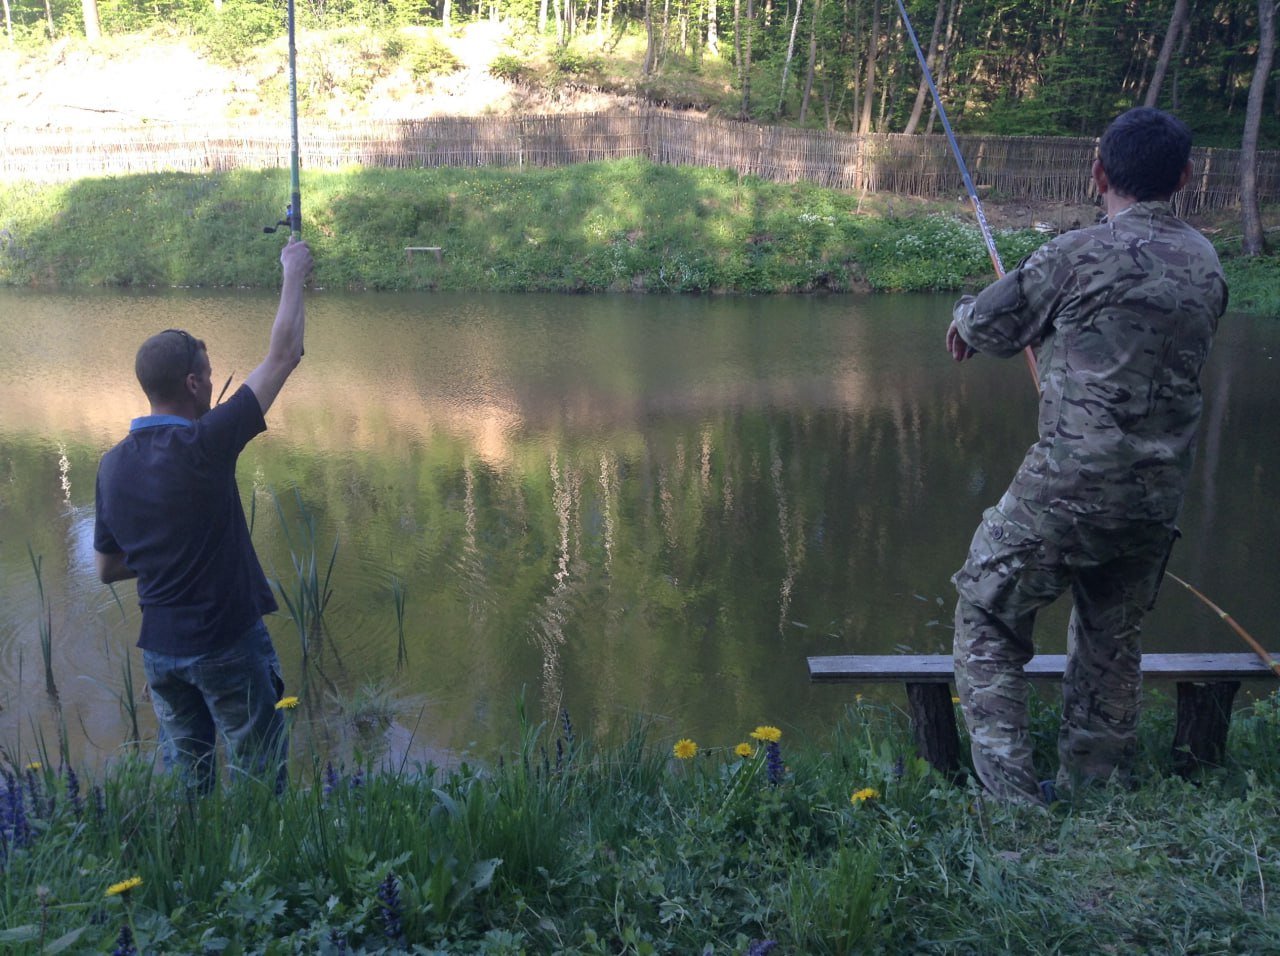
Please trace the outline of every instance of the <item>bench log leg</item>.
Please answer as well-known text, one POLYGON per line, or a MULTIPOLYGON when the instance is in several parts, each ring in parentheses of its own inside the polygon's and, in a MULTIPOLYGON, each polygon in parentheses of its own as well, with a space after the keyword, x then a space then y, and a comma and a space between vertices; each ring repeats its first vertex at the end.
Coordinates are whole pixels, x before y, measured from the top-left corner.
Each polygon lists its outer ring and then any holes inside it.
POLYGON ((1225 756, 1233 699, 1240 686, 1240 681, 1198 682, 1185 681, 1177 684, 1176 726, 1173 748, 1174 768, 1179 775, 1186 777, 1202 767, 1220 766, 1225 756))
POLYGON ((959 772, 959 737, 951 691, 949 684, 907 682, 906 687, 915 739, 920 755, 940 772, 952 778, 959 772))

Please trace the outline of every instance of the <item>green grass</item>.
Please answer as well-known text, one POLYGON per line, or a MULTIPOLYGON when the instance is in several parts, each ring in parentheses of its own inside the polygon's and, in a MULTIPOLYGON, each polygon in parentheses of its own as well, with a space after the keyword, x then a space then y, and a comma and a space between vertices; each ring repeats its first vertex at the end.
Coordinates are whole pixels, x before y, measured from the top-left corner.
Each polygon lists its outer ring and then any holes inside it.
MULTIPOLYGON (((866 212, 856 195, 805 184, 784 185, 719 170, 659 166, 643 160, 622 160, 551 169, 362 169, 304 175, 303 181, 304 234, 316 253, 316 287, 365 290, 747 293, 955 290, 985 284, 992 268, 977 228, 957 215, 923 211, 904 216, 866 212), (405 246, 442 246, 443 262, 421 255, 407 263, 405 246)), ((289 189, 284 171, 240 171, 222 174, 162 174, 87 180, 53 186, 0 185, 0 283, 43 286, 275 287, 280 236, 262 235, 262 226, 278 220, 289 189)), ((1280 261, 1273 256, 1247 260, 1234 255, 1229 243, 1223 249, 1235 310, 1280 315, 1280 261)), ((1003 261, 1015 263, 1045 240, 1033 230, 1009 230, 995 237, 1003 261)))
MULTIPOLYGON (((975 228, 944 217, 888 218, 859 214, 857 196, 804 184, 782 185, 723 171, 659 166, 637 159, 553 169, 352 170, 303 176, 304 234, 316 252, 318 287, 391 290, 424 289, 523 291, 776 292, 942 289, 981 279, 990 268, 975 228), (442 245, 443 263, 424 255, 407 264, 403 249, 409 245, 442 245)), ((270 286, 277 284, 276 236, 263 236, 261 227, 278 219, 289 188, 285 172, 239 172, 215 175, 162 174, 81 181, 68 185, 0 187, 0 226, 10 234, 0 258, 0 282, 29 285, 270 286)), ((1006 257, 1017 258, 1039 242, 1034 232, 999 237, 1006 257)))
MULTIPOLYGON (((1280 925, 1267 891, 1280 883, 1277 737, 1280 702, 1274 695, 1235 715, 1229 766, 1188 783, 1170 774, 1168 701, 1156 701, 1143 721, 1137 791, 1093 790, 1048 811, 999 807, 942 781, 913 756, 901 714, 859 702, 825 741, 780 740, 785 772, 774 784, 761 752, 738 758, 734 741, 704 741, 696 758, 675 760, 671 740, 639 725, 616 741, 597 742, 575 732, 566 715, 558 727, 530 726, 497 767, 387 773, 316 765, 279 798, 250 783, 196 801, 142 760, 124 757, 88 788, 46 766, 28 771, 16 760, 0 793, 4 840, 0 941, 13 953, 49 952, 57 939, 74 951, 107 952, 127 925, 141 952, 369 952, 413 946, 430 953, 745 953, 755 941, 775 941, 782 953, 1244 953, 1280 951, 1280 925), (125 894, 106 896, 110 885, 137 876, 143 882, 125 894), (879 795, 854 804, 849 795, 866 786, 879 795)), ((1043 760, 1052 753, 1054 715, 1040 704, 1035 723, 1043 760)))

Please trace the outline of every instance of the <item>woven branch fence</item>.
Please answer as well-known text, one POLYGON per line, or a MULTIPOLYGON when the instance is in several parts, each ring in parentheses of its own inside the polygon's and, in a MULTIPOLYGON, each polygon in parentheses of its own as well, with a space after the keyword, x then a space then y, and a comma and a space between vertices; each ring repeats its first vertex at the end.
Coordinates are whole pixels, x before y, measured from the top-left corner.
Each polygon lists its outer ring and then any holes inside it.
MULTIPOLYGON (((777 182, 806 181, 833 188, 937 198, 963 198, 964 186, 946 139, 940 135, 850 134, 769 127, 654 108, 622 112, 532 117, 449 117, 363 123, 351 126, 303 129, 300 146, 304 168, 315 170, 351 166, 407 168, 447 166, 557 166, 596 160, 643 157, 658 163, 729 169, 777 182)), ((280 127, 155 126, 138 129, 56 130, 0 130, 0 180, 62 181, 83 177, 173 171, 196 172, 289 167, 288 131, 280 127)), ((960 147, 981 194, 1002 200, 1074 204, 1091 202, 1095 195, 1087 172, 1096 150, 1096 140, 1082 138, 959 136, 960 147)), ((1196 176, 1179 198, 1179 210, 1191 214, 1239 205, 1239 150, 1196 148, 1193 153, 1196 176)), ((1259 153, 1259 197, 1267 203, 1280 201, 1280 152, 1259 153)))

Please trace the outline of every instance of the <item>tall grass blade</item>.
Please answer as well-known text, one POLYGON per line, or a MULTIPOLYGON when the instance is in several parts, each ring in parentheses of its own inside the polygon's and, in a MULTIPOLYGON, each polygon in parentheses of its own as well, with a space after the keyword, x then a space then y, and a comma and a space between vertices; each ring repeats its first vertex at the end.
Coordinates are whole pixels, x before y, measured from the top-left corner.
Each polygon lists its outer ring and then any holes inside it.
POLYGON ((46 689, 49 695, 56 699, 58 695, 52 664, 52 608, 44 588, 42 574, 42 564, 43 556, 36 556, 29 542, 27 548, 35 578, 40 605, 38 621, 40 644, 44 666, 46 689))

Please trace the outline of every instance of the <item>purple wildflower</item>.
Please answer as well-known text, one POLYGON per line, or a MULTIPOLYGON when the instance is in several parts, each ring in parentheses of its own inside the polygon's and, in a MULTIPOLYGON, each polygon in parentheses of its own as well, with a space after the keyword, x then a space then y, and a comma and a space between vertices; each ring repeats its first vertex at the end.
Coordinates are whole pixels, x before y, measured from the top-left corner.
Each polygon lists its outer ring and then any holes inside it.
POLYGON ((350 786, 354 789, 360 789, 364 784, 364 774, 362 768, 357 768, 351 776, 350 786))
POLYGON ((105 821, 107 811, 104 791, 102 787, 95 784, 92 789, 93 803, 95 821, 98 825, 102 825, 105 821))
POLYGON ((27 766, 25 777, 30 799, 31 809, 39 816, 42 804, 40 779, 34 766, 27 766))
POLYGON ((381 912, 385 937, 389 940, 399 942, 403 936, 398 882, 394 873, 389 872, 387 876, 379 886, 377 895, 382 907, 381 912))
POLYGON ((137 950, 134 944, 133 936, 129 925, 126 924, 121 927, 116 943, 116 948, 112 951, 112 956, 137 956, 137 950))
POLYGON ((29 844, 31 833, 27 817, 23 792, 15 777, 6 771, 5 825, 12 836, 13 846, 22 847, 29 844))
POLYGON ((332 795, 339 785, 339 777, 331 761, 327 761, 323 776, 323 783, 322 792, 324 797, 327 798, 332 795))
POLYGON ((67 794, 74 813, 77 818, 83 817, 83 803, 80 792, 79 780, 73 768, 68 766, 65 773, 67 794))
POLYGON ((753 940, 746 952, 745 956, 766 956, 774 950, 778 945, 776 941, 772 940, 753 940))
POLYGON ((575 736, 572 723, 567 709, 562 709, 561 713, 562 729, 562 735, 567 745, 571 748, 575 741, 575 736))
POLYGON ((779 744, 775 741, 768 741, 765 746, 766 756, 766 766, 768 781, 772 786, 778 786, 783 780, 785 769, 780 750, 779 744))

